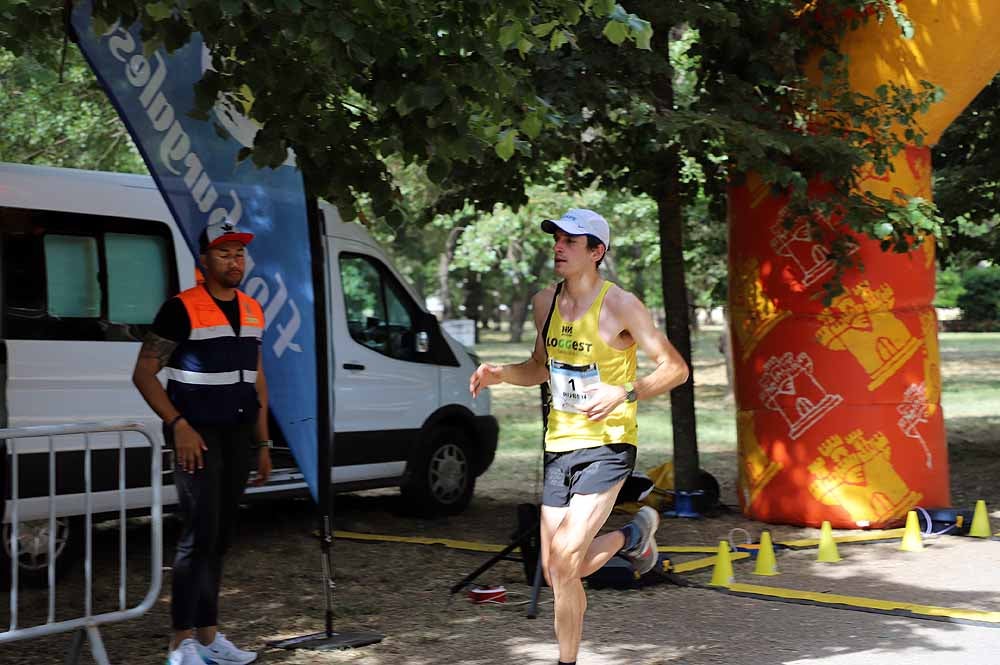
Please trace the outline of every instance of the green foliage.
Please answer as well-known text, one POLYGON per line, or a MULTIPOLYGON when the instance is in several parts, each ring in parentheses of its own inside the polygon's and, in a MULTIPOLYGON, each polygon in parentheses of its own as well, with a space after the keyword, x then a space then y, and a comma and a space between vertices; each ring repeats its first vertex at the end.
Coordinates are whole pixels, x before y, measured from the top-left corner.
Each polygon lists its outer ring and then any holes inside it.
POLYGON ((592 190, 573 196, 561 193, 549 188, 535 186, 528 189, 529 202, 515 210, 507 206, 498 206, 489 214, 471 212, 457 242, 452 269, 460 275, 465 271, 475 274, 485 291, 494 294, 497 302, 513 307, 515 316, 525 314, 528 302, 533 294, 553 281, 551 237, 540 230, 540 220, 559 216, 569 207, 592 206, 604 196, 602 192, 592 190))
POLYGON ((914 32, 914 26, 906 14, 901 8, 899 4, 900 0, 865 0, 862 4, 864 9, 871 9, 875 11, 879 23, 881 23, 890 15, 899 27, 902 35, 907 39, 912 39, 914 32))
POLYGON ((3 130, 0 134, 0 161, 128 172, 145 172, 143 163, 129 136, 88 67, 75 49, 70 52, 62 78, 48 66, 27 55, 19 57, 12 52, 0 49, 0 115, 3 119, 3 130))
POLYGON ((964 293, 964 289, 962 285, 962 275, 958 272, 954 270, 938 270, 936 277, 936 294, 934 302, 934 306, 940 308, 951 308, 958 307, 958 297, 964 293))
MULTIPOLYGON (((933 205, 919 199, 882 200, 854 192, 860 166, 871 164, 882 173, 903 144, 923 140, 916 118, 942 93, 926 84, 916 91, 888 84, 867 98, 847 90, 845 60, 834 50, 839 33, 861 20, 895 20, 905 35, 907 23, 894 0, 827 0, 820 11, 802 12, 796 0, 756 0, 740 3, 636 0, 624 6, 608 0, 439 3, 422 0, 263 0, 253 3, 98 0, 103 21, 142 19, 148 47, 177 48, 197 29, 213 49, 215 70, 198 85, 198 98, 207 108, 220 94, 232 98, 253 90, 251 115, 264 126, 253 149, 242 156, 270 165, 295 148, 310 191, 336 202, 346 219, 359 215, 379 237, 406 249, 396 253, 421 287, 432 286, 437 259, 456 225, 468 225, 477 210, 492 212, 499 202, 513 215, 545 183, 572 193, 606 189, 605 213, 616 217, 618 205, 633 213, 650 201, 679 200, 687 240, 684 257, 696 302, 709 306, 725 267, 725 189, 745 171, 758 171, 778 192, 787 191, 802 214, 838 214, 852 228, 884 240, 886 250, 901 251, 942 230, 933 205), (820 177, 833 184, 834 194, 824 202, 808 198, 805 186, 820 177), (812 83, 803 75, 803 61, 820 49, 823 79, 812 83)), ((59 51, 62 3, 10 0, 0 5, 0 45, 35 57, 52 68, 59 51)), ((615 246, 621 274, 641 269, 656 298, 657 216, 646 210, 633 233, 646 246, 633 258, 624 244, 615 246)), ((831 254, 845 267, 851 260, 846 241, 832 245, 831 254)), ((514 268, 483 276, 515 275, 514 268)))
MULTIPOLYGON (((541 219, 558 216, 571 207, 586 207, 600 211, 610 222, 612 235, 612 246, 602 266, 605 276, 640 297, 650 308, 658 310, 664 306, 659 269, 661 258, 659 251, 656 202, 647 196, 618 191, 607 191, 596 185, 576 194, 563 193, 550 186, 533 185, 528 191, 529 203, 516 210, 500 205, 489 215, 467 209, 459 213, 464 221, 451 269, 457 276, 466 270, 478 273, 489 291, 495 291, 500 302, 507 302, 519 296, 523 298, 553 282, 551 238, 539 230, 541 219)), ((724 304, 716 285, 727 273, 726 228, 723 220, 711 220, 707 198, 701 197, 687 209, 685 217, 686 236, 692 240, 684 251, 685 267, 695 304, 706 308, 724 304)), ((451 217, 439 217, 432 226, 449 227, 456 223, 451 217)))
POLYGON ((1000 217, 997 212, 1000 201, 1000 95, 1000 77, 996 77, 949 127, 933 150, 935 199, 945 219, 945 233, 948 237, 948 244, 940 249, 939 256, 943 265, 965 270, 983 260, 995 260, 1000 254, 1000 217))
MULTIPOLYGON (((276 166, 293 147, 310 192, 335 202, 351 218, 362 195, 375 215, 394 225, 402 224, 406 210, 387 160, 393 157, 430 168, 434 180, 468 179, 470 169, 496 169, 497 162, 532 153, 531 142, 551 121, 537 92, 525 83, 525 60, 537 51, 573 49, 578 24, 598 25, 642 49, 649 44, 651 26, 616 3, 575 0, 534 0, 443 3, 429 0, 346 0, 325 3, 314 0, 262 0, 252 3, 161 0, 95 0, 95 10, 102 23, 142 21, 145 49, 177 49, 197 30, 213 52, 214 71, 197 84, 196 97, 204 114, 220 95, 234 101, 253 91, 249 115, 262 125, 252 150, 244 154, 260 166, 276 166)), ((27 53, 49 53, 60 35, 62 3, 9 1, 0 5, 0 47, 27 53)), ((474 194, 488 210, 496 202, 521 203, 523 188, 490 182, 474 194)))
POLYGON ((996 265, 976 267, 967 270, 962 277, 962 286, 964 291, 957 299, 957 304, 963 311, 963 320, 978 321, 997 321, 1000 317, 1000 266, 996 265))
MULTIPOLYGON (((838 35, 827 20, 793 20, 793 2, 730 3, 636 2, 629 8, 649 21, 654 33, 649 56, 637 51, 625 58, 606 37, 603 24, 583 20, 576 26, 574 48, 530 51, 523 59, 526 77, 521 84, 538 92, 545 123, 537 137, 509 128, 503 148, 477 167, 456 167, 441 179, 437 210, 470 200, 487 209, 497 189, 514 194, 505 198, 511 211, 539 194, 537 188, 521 198, 526 186, 545 182, 569 192, 605 191, 607 197, 658 202, 679 196, 685 227, 685 260, 695 301, 705 306, 717 303, 725 267, 725 200, 728 185, 746 171, 756 171, 779 192, 790 193, 794 210, 812 220, 815 213, 842 218, 850 228, 877 237, 888 251, 905 251, 928 236, 942 231, 933 204, 918 198, 881 199, 855 191, 861 168, 870 164, 878 174, 892 168, 891 160, 905 145, 923 140, 917 118, 941 93, 927 84, 916 91, 888 84, 869 97, 851 92, 847 86, 846 61, 834 51, 838 35), (803 73, 802 62, 818 48, 824 49, 822 81, 813 83, 803 73), (807 186, 820 178, 834 185, 830 198, 819 200, 807 196, 807 186), (667 174, 680 173, 675 192, 667 174)), ((634 259, 629 248, 616 242, 612 258, 622 283, 629 287, 627 274, 641 269, 645 280, 657 287, 658 238, 654 207, 634 232, 646 242, 634 259)), ((853 262, 850 239, 842 235, 829 249, 844 271, 853 262)), ((617 225, 618 216, 609 198, 597 207, 617 225)), ((462 233, 463 245, 482 228, 478 224, 462 233)), ((498 263, 485 260, 490 253, 474 255, 492 270, 498 263)), ((837 293, 839 281, 827 285, 827 298, 837 293)), ((543 36, 551 26, 542 23, 532 32, 543 36)), ((840 2, 839 8, 860 8, 864 3, 840 2)), ((663 301, 656 287, 650 305, 663 301)))
MULTIPOLYGON (((579 49, 533 53, 530 70, 534 88, 545 92, 550 110, 561 120, 549 133, 550 140, 533 144, 534 153, 568 159, 569 168, 556 179, 568 190, 582 190, 599 181, 602 187, 647 195, 658 201, 678 200, 689 207, 701 196, 710 218, 722 223, 727 188, 746 172, 757 172, 776 192, 790 195, 793 215, 813 219, 836 216, 850 229, 880 239, 886 251, 908 251, 928 237, 942 235, 941 221, 932 202, 902 195, 886 199, 858 191, 862 168, 870 165, 878 175, 892 169, 892 160, 906 145, 923 142, 918 117, 943 93, 925 82, 916 91, 889 83, 869 97, 849 90, 846 61, 836 50, 837 30, 832 30, 829 17, 795 16, 793 2, 768 2, 729 3, 637 2, 630 6, 653 25, 653 53, 670 53, 670 58, 618 57, 600 31, 577 29, 579 49), (822 81, 809 81, 801 64, 819 50, 822 81), (818 200, 807 188, 821 180, 832 185, 830 196, 818 200), (679 184, 664 175, 686 170, 679 184)), ((834 240, 829 252, 841 267, 836 279, 828 285, 828 298, 840 291, 839 276, 858 260, 846 234, 834 240)), ((831 9, 863 8, 866 3, 843 1, 831 9)), ((533 158, 517 154, 512 163, 533 158)))

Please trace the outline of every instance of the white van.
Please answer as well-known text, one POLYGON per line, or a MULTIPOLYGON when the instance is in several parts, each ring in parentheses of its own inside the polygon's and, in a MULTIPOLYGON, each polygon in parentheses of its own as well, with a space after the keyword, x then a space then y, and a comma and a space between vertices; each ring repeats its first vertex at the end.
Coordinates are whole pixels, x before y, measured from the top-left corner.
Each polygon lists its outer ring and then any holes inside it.
MULTIPOLYGON (((143 336, 164 299, 195 284, 195 263, 151 177, 18 165, 0 164, 0 427, 137 419, 162 441, 161 424, 131 383, 131 374, 143 336)), ((464 509, 472 496, 476 477, 488 468, 495 455, 499 427, 489 412, 488 392, 472 401, 467 382, 479 361, 447 335, 362 226, 341 221, 334 207, 322 203, 329 267, 335 371, 335 449, 330 481, 335 492, 399 485, 408 505, 424 512, 457 513, 464 509)), ((45 575, 48 545, 48 442, 31 439, 17 440, 19 457, 22 576, 45 575)), ((67 560, 77 553, 83 505, 83 439, 68 437, 57 442, 58 552, 67 560)), ((95 511, 118 510, 118 435, 97 440, 92 456, 95 511)), ((266 486, 248 489, 248 499, 307 492, 307 486, 275 427, 274 470, 266 486)), ((148 448, 140 438, 126 440, 126 495, 129 509, 148 507, 148 448)), ((0 575, 10 567, 10 506, 5 506, 0 552, 0 575)), ((176 502, 169 450, 164 461, 164 505, 176 502)), ((9 476, 10 452, 5 448, 0 455, 0 477, 9 476)))

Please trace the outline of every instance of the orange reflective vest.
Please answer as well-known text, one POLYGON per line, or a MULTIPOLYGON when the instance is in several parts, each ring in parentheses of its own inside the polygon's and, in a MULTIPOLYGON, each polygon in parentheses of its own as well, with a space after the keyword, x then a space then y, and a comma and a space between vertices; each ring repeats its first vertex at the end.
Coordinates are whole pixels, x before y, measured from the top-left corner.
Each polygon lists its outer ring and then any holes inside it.
POLYGON ((237 290, 240 319, 239 335, 234 331, 226 316, 204 286, 199 285, 177 295, 186 309, 190 322, 189 338, 178 345, 165 368, 168 395, 176 408, 192 425, 223 425, 255 422, 259 409, 256 387, 259 348, 264 328, 264 314, 259 302, 237 290))

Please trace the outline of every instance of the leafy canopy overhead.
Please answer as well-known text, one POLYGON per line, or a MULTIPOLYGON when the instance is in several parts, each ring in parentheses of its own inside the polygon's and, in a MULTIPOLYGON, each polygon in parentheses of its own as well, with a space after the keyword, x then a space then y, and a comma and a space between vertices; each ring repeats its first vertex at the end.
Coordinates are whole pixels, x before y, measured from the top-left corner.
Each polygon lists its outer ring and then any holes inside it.
MULTIPOLYGON (((652 54, 634 53, 626 57, 604 38, 599 26, 580 24, 576 48, 531 52, 527 58, 533 88, 543 92, 552 117, 560 119, 550 130, 512 156, 499 179, 520 168, 527 180, 543 176, 531 170, 534 162, 564 159, 567 166, 554 179, 569 191, 581 191, 593 185, 647 195, 659 203, 691 205, 706 194, 713 219, 723 220, 727 187, 749 172, 755 172, 779 194, 790 194, 792 211, 808 220, 836 215, 852 230, 881 239, 886 249, 906 252, 913 243, 942 230, 931 203, 903 195, 889 200, 859 191, 857 187, 863 167, 880 174, 893 168, 893 158, 908 145, 922 143, 919 117, 943 92, 924 82, 917 91, 888 83, 868 95, 849 89, 846 59, 837 52, 838 38, 856 22, 879 18, 846 12, 871 3, 844 1, 823 3, 824 12, 800 12, 800 2, 777 0, 735 3, 674 0, 636 0, 628 5, 653 26, 652 54), (808 188, 819 180, 832 184, 830 196, 819 200, 808 188), (809 76, 809 62, 818 62, 818 76, 809 76)), ((834 238, 831 251, 843 270, 851 263, 851 237, 834 238)), ((543 175, 552 181, 553 170, 543 175)))
MULTIPOLYGON (((922 136, 915 118, 941 92, 930 88, 915 92, 887 85, 870 98, 847 91, 844 60, 835 52, 838 35, 859 20, 895 19, 904 35, 913 30, 894 0, 828 0, 816 6, 793 0, 720 1, 636 0, 624 6, 608 0, 477 0, 459 3, 427 0, 291 0, 151 2, 96 0, 99 23, 141 20, 147 47, 178 48, 197 30, 212 50, 214 67, 196 87, 203 114, 221 94, 241 103, 262 126, 253 149, 243 153, 259 165, 278 165, 293 147, 311 192, 336 202, 349 219, 360 201, 376 216, 397 227, 408 214, 390 164, 418 165, 436 189, 426 216, 462 208, 467 201, 489 211, 495 203, 521 206, 528 184, 552 179, 546 165, 571 156, 563 185, 581 190, 600 178, 603 185, 658 197, 675 157, 695 161, 704 178, 686 181, 686 201, 706 187, 718 209, 725 183, 741 172, 756 171, 778 190, 789 189, 799 205, 839 211, 853 228, 885 239, 888 248, 905 249, 912 238, 940 232, 933 209, 923 201, 884 201, 858 195, 851 187, 862 164, 891 169, 890 157, 908 142, 918 143, 922 136), (838 196, 826 204, 807 200, 805 183, 819 175, 837 185, 838 196), (824 80, 810 82, 803 73, 806 61, 820 51, 824 80), (684 39, 690 41, 683 62, 670 63, 667 48, 684 39), (905 136, 895 136, 885 118, 902 119, 905 136)), ((6 0, 0 4, 0 47, 56 64, 64 21, 62 3, 6 0)))
POLYGON ((41 164, 109 171, 145 172, 145 167, 126 130, 80 55, 74 52, 69 53, 61 81, 55 71, 31 57, 18 57, 0 48, 0 115, 3 119, 3 129, 0 133, 0 161, 41 164))
MULTIPOLYGON (((120 19, 127 24, 141 19, 148 51, 161 45, 171 51, 185 44, 193 31, 200 32, 213 54, 213 67, 197 86, 197 99, 204 116, 220 94, 249 107, 249 115, 262 126, 249 157, 259 166, 278 166, 292 147, 311 191, 339 203, 346 217, 353 217, 354 201, 362 192, 370 198, 375 214, 397 222, 403 217, 385 158, 392 155, 423 164, 434 181, 444 179, 456 164, 475 164, 496 155, 509 155, 516 142, 539 133, 548 121, 545 103, 525 81, 524 58, 533 51, 573 47, 576 26, 585 18, 601 22, 607 40, 649 49, 650 24, 610 0, 480 0, 457 2, 418 0, 291 0, 151 2, 128 0, 95 0, 99 29, 120 19)), ((62 28, 62 4, 8 0, 0 5, 0 45, 14 53, 50 54, 62 28)), ((494 198, 504 200, 514 193, 499 191, 494 198)))

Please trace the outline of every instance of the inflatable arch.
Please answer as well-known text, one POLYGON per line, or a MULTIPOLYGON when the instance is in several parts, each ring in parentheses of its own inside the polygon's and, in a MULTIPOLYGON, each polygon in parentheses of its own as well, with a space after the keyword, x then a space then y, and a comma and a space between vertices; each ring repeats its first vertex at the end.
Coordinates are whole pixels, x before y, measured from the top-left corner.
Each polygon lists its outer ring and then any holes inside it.
MULTIPOLYGON (((815 295, 834 268, 824 247, 812 239, 804 222, 786 228, 785 203, 751 174, 743 185, 730 190, 730 315, 736 391, 739 463, 738 493, 744 514, 763 521, 818 526, 824 519, 841 528, 880 527, 896 524, 915 506, 948 506, 950 501, 947 449, 940 399, 940 372, 936 314, 932 305, 935 285, 934 245, 931 241, 909 254, 882 254, 876 241, 861 239, 855 249, 866 269, 847 273, 843 280, 845 291, 827 306, 815 295)), ((849 79, 852 89, 874 97, 874 88, 890 80, 918 91, 921 79, 943 87, 946 97, 917 120, 927 132, 925 146, 910 146, 894 161, 895 173, 863 177, 860 187, 888 199, 894 191, 931 200, 931 145, 1000 69, 1000 44, 995 35, 1000 19, 1000 0, 907 0, 903 6, 915 26, 913 38, 904 40, 892 19, 879 26, 873 19, 841 40, 841 51, 849 57, 849 79)), ((823 197, 822 186, 810 189, 810 196, 823 197)))

